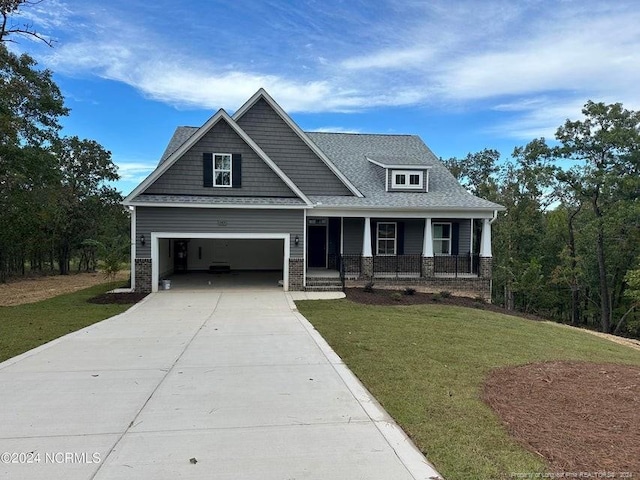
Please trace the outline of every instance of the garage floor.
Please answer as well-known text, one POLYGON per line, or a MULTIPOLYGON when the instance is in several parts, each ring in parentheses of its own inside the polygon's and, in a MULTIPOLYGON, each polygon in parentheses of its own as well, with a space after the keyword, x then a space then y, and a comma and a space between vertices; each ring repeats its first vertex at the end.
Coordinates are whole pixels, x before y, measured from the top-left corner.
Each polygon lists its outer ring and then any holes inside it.
POLYGON ((282 287, 277 284, 283 279, 283 275, 282 271, 234 271, 229 273, 222 273, 212 274, 204 272, 197 272, 177 274, 172 275, 168 278, 171 282, 171 290, 211 290, 215 291, 222 290, 264 290, 283 291, 282 287))

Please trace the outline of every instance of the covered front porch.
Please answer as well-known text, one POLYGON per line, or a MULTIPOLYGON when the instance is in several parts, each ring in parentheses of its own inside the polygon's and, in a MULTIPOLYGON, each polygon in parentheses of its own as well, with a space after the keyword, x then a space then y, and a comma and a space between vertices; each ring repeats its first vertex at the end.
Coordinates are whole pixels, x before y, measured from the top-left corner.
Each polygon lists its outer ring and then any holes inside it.
POLYGON ((477 279, 490 277, 491 249, 491 218, 452 216, 417 217, 413 216, 401 217, 308 216, 306 220, 306 243, 305 286, 330 286, 332 279, 334 284, 363 280, 381 282, 389 280, 399 284, 404 281, 408 284, 427 280, 448 279, 477 279))

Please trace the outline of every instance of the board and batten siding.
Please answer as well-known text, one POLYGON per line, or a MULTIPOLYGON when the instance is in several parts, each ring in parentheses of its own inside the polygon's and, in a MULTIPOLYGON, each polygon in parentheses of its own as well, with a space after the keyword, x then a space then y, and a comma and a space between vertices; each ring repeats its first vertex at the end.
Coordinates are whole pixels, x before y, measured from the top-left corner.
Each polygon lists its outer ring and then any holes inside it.
POLYGON ((304 221, 304 215, 302 210, 238 209, 221 209, 166 207, 136 207, 136 258, 151 258, 151 232, 191 233, 218 233, 227 234, 248 233, 252 234, 269 233, 291 233, 290 244, 290 257, 303 257, 304 221), (140 245, 139 239, 142 234, 147 240, 144 246, 140 245), (300 240, 298 247, 294 242, 296 234, 300 240))
POLYGON ((327 166, 281 118, 264 99, 259 99, 237 122, 240 126, 306 195, 344 195, 353 196, 350 191, 327 166))
POLYGON ((208 131, 204 136, 153 183, 143 193, 148 194, 201 195, 212 196, 250 196, 273 197, 296 197, 289 187, 271 169, 238 135, 225 121, 221 120, 208 131), (231 154, 238 153, 242 155, 241 176, 241 188, 219 187, 203 187, 203 153, 226 153, 231 154))
POLYGON ((343 219, 343 226, 344 230, 343 235, 343 253, 347 255, 356 254, 361 254, 362 250, 364 233, 364 218, 347 218, 349 217, 343 219))

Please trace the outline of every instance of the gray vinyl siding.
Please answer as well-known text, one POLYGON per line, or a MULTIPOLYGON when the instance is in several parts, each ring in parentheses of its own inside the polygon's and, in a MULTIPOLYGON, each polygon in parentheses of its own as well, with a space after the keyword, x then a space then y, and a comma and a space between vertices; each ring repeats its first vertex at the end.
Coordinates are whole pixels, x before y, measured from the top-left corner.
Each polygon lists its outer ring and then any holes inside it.
POLYGON ((136 236, 138 240, 142 234, 148 239, 143 247, 137 239, 136 252, 136 258, 151 258, 151 232, 200 233, 291 233, 290 252, 291 257, 302 257, 304 248, 304 215, 302 210, 236 209, 180 208, 169 207, 136 207, 136 236), (299 245, 295 246, 294 239, 297 234, 300 240, 299 245))
POLYGON ((344 218, 343 223, 344 232, 343 235, 343 254, 362 254, 362 247, 364 232, 364 218, 344 218))
MULTIPOLYGON (((373 218, 374 221, 383 221, 404 222, 404 254, 422 254, 425 221, 421 219, 413 219, 373 218)), ((344 218, 344 254, 360 254, 362 251, 362 244, 364 232, 364 218, 344 218)), ((459 255, 467 255, 470 251, 470 221, 466 219, 458 219, 434 218, 431 223, 459 223, 459 240, 458 245, 459 251, 459 255)), ((376 232, 372 230, 372 238, 375 238, 376 232)))
POLYGON ((425 221, 420 219, 408 219, 404 220, 398 220, 404 222, 404 254, 422 254, 424 227, 425 221))
POLYGON ((426 170, 411 172, 412 173, 418 173, 422 175, 423 179, 423 189, 399 188, 393 188, 392 177, 394 170, 412 171, 409 167, 406 169, 386 169, 387 175, 388 187, 389 187, 388 191, 399 192, 421 192, 423 193, 427 191, 427 178, 426 170))
POLYGON ((470 223, 470 219, 460 219, 434 218, 431 223, 449 223, 453 224, 458 223, 459 225, 459 230, 458 255, 465 255, 469 254, 471 241, 470 236, 471 232, 470 223))
POLYGON ((224 196, 231 196, 292 197, 296 196, 290 189, 223 119, 221 120, 151 185, 145 190, 145 194, 170 194, 224 196), (203 187, 203 153, 242 153, 242 184, 241 188, 219 187, 203 187))
POLYGON ((280 117, 264 100, 260 99, 237 121, 240 126, 265 152, 306 195, 353 195, 344 184, 280 117))

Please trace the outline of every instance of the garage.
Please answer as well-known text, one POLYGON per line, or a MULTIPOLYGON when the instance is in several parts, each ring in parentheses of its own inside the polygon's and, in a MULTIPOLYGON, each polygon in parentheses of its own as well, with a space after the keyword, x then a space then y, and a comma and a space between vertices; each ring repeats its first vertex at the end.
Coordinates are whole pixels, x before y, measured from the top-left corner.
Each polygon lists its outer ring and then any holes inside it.
POLYGON ((151 232, 152 289, 157 292, 161 280, 170 279, 173 286, 188 288, 227 287, 237 285, 253 286, 276 286, 280 279, 286 291, 288 286, 289 234, 266 233, 207 233, 151 232))

